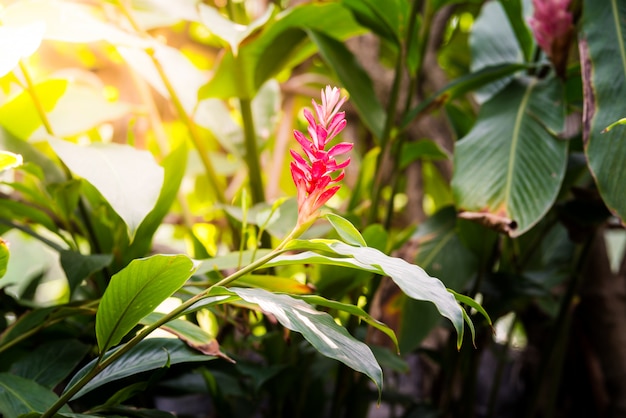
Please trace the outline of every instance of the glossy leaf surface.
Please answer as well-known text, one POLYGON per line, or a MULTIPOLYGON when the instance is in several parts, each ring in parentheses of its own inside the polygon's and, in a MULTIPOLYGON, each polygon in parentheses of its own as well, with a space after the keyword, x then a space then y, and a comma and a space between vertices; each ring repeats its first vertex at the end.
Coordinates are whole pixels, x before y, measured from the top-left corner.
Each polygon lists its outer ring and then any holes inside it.
POLYGON ((301 300, 295 299, 287 295, 281 295, 268 292, 261 289, 252 289, 233 288, 229 289, 247 302, 256 304, 265 312, 272 314, 282 325, 291 330, 301 333, 321 354, 340 361, 355 370, 367 375, 376 385, 380 392, 382 389, 382 371, 371 351, 367 345, 355 339, 342 327, 338 325, 330 315, 316 310, 311 306, 301 300))
POLYGON ((162 302, 182 286, 193 272, 193 262, 187 257, 182 255, 174 256, 158 255, 147 258, 134 260, 125 268, 112 277, 111 281, 100 302, 96 317, 96 335, 100 352, 104 352, 119 342, 143 318, 152 312, 162 302))
POLYGON ((461 344, 463 333, 463 318, 462 309, 440 281, 430 276, 420 267, 409 263, 401 259, 388 256, 376 249, 367 247, 353 247, 338 241, 328 240, 313 240, 309 241, 295 241, 288 249, 305 251, 298 254, 279 256, 268 264, 275 265, 301 263, 311 263, 335 265, 354 268, 390 277, 410 298, 432 302, 441 314, 452 322, 457 332, 457 343, 461 344))
MULTIPOLYGON (((26 379, 22 377, 6 373, 0 373, 0 413, 6 417, 15 417, 33 412, 42 413, 57 400, 57 396, 50 390, 31 380, 26 379)), ((66 406, 61 409, 61 412, 71 412, 69 408, 66 406)))
MULTIPOLYGON (((99 374, 73 396, 72 400, 78 398, 105 384, 136 374, 161 368, 176 364, 188 362, 202 362, 212 360, 216 357, 204 355, 190 348, 183 342, 177 339, 150 338, 140 342, 99 374)), ((77 372, 65 388, 69 388, 94 367, 96 359, 77 372)))
POLYGON ((622 125, 615 126, 607 132, 603 132, 607 127, 626 115, 623 104, 626 93, 626 5, 623 1, 611 0, 601 4, 590 0, 584 2, 583 27, 583 35, 580 45, 584 90, 584 104, 583 133, 586 154, 601 195, 608 207, 624 221, 626 217, 626 194, 623 187, 626 182, 626 170, 624 170, 624 155, 626 155, 626 126, 622 125))

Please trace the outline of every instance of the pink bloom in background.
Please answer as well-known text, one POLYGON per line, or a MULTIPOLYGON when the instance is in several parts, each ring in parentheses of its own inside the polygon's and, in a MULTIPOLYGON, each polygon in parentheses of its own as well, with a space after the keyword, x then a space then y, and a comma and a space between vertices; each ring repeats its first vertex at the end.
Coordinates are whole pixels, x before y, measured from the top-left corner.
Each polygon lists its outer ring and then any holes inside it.
POLYGON ((555 51, 552 51, 556 41, 568 35, 573 23, 573 17, 572 13, 568 11, 570 0, 533 0, 534 13, 529 22, 537 42, 547 55, 551 57, 555 51))
POLYGON ((338 112, 347 98, 341 96, 339 89, 328 86, 321 93, 322 105, 312 100, 314 114, 308 109, 304 109, 304 115, 308 123, 308 134, 310 139, 295 129, 294 136, 301 146, 304 156, 293 150, 289 150, 294 159, 291 163, 291 173, 298 192, 298 225, 303 225, 314 220, 319 209, 338 191, 340 187, 332 184, 339 182, 344 176, 344 169, 350 162, 349 158, 338 164, 334 157, 350 152, 354 144, 342 142, 325 151, 328 143, 346 127, 345 112, 338 112))

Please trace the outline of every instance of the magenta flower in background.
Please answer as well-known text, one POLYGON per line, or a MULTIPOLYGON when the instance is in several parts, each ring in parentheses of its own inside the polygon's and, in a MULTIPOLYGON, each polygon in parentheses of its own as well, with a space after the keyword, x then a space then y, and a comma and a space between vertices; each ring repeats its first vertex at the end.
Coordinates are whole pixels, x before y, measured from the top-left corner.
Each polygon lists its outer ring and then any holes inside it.
POLYGON ((339 182, 344 176, 344 169, 350 162, 349 158, 340 163, 334 158, 348 152, 354 147, 351 143, 340 143, 326 150, 328 143, 346 127, 345 112, 338 112, 347 98, 341 96, 339 89, 328 86, 321 93, 321 105, 312 100, 314 114, 308 109, 304 109, 304 115, 308 123, 308 138, 302 133, 295 129, 294 136, 301 146, 304 153, 302 155, 293 150, 289 150, 294 159, 291 163, 291 174, 297 189, 298 197, 298 227, 315 220, 320 208, 339 190, 339 186, 333 184, 339 182))
POLYGON ((534 13, 529 22, 534 34, 534 36, 538 44, 549 57, 553 57, 555 45, 563 44, 558 41, 569 35, 573 22, 573 15, 568 9, 571 0, 533 0, 534 13))

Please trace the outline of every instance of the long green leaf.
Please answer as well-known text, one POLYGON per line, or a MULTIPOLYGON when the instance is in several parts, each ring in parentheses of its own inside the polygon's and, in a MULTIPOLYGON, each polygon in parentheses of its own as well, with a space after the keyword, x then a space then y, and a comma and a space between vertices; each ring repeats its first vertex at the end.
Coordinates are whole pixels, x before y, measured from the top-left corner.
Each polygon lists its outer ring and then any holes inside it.
POLYGON ((603 3, 585 0, 582 20, 583 34, 580 44, 580 50, 582 66, 584 99, 583 136, 587 158, 601 195, 608 207, 626 223, 626 196, 624 189, 626 174, 624 167, 626 152, 626 126, 616 126, 603 134, 603 130, 626 115, 626 111, 623 105, 626 94, 626 3, 618 0, 609 0, 603 3))
POLYGON ((66 339, 58 339, 43 344, 36 349, 25 354, 12 364, 11 368, 11 372, 24 378, 32 380, 49 389, 53 389, 57 385, 70 374, 88 352, 91 347, 76 340, 66 339))
POLYGON ((382 371, 370 349, 367 345, 355 339, 342 327, 338 325, 330 315, 316 310, 302 300, 295 299, 287 295, 274 294, 260 289, 231 288, 230 291, 235 293, 247 302, 256 304, 264 311, 273 315, 282 325, 291 330, 301 333, 305 339, 311 343, 321 354, 340 361, 355 370, 367 375, 376 385, 380 393, 382 389, 382 371))
MULTIPOLYGON (((31 380, 26 379, 22 377, 6 373, 0 373, 0 414, 7 418, 35 412, 41 413, 49 408, 58 398, 52 391, 31 380)), ((61 410, 61 412, 72 412, 66 405, 61 410)))
POLYGON ((392 341, 398 350, 399 350, 397 338, 393 330, 383 323, 375 319, 358 306, 327 299, 317 295, 300 295, 295 297, 313 305, 317 305, 346 312, 363 320, 373 327, 379 330, 388 336, 392 341))
POLYGON ((461 344, 464 330, 462 309, 457 303, 453 295, 448 292, 441 281, 428 275, 423 269, 398 258, 390 257, 376 249, 365 247, 354 247, 335 240, 319 240, 301 241, 297 240, 288 245, 288 250, 299 250, 304 252, 298 254, 282 255, 271 261, 268 266, 287 264, 307 263, 335 265, 354 268, 390 277, 410 298, 432 302, 440 313, 451 321, 457 332, 457 344, 461 344))
POLYGON ((109 254, 105 255, 99 254, 84 255, 78 252, 67 250, 60 251, 60 261, 67 277, 71 293, 84 279, 108 266, 111 262, 113 257, 109 254))
POLYGON ((179 146, 175 149, 162 161, 162 165, 164 172, 164 181, 158 198, 154 207, 143 220, 139 226, 132 242, 129 247, 124 253, 125 261, 130 262, 130 260, 141 257, 149 253, 155 233, 168 213, 177 196, 182 181, 185 173, 185 168, 187 164, 188 148, 183 141, 179 146))
POLYGON ((423 112, 434 108, 438 108, 442 106, 446 103, 467 93, 476 90, 493 82, 509 76, 523 69, 529 68, 529 66, 521 63, 507 63, 483 67, 479 70, 460 77, 454 80, 431 96, 409 111, 403 119, 401 125, 404 130, 414 119, 423 112))
POLYGON ((134 260, 125 268, 112 277, 110 283, 101 300, 96 317, 96 335, 100 352, 103 353, 116 344, 143 318, 152 312, 162 302, 182 286, 193 273, 193 262, 187 257, 183 255, 168 256, 164 255, 156 255, 149 258, 134 260))
MULTIPOLYGON (((76 399, 103 385, 126 377, 176 364, 188 362, 200 362, 212 360, 216 357, 204 355, 190 348, 183 342, 177 339, 150 338, 140 342, 99 374, 76 393, 72 399, 76 399)), ((89 363, 76 373, 65 388, 70 388, 94 367, 97 359, 89 363)), ((106 353, 105 358, 115 351, 106 353)))
POLYGON ((253 36, 241 44, 236 58, 230 50, 224 54, 211 80, 198 91, 198 99, 235 97, 251 99, 255 96, 258 90, 266 81, 280 72, 293 67, 315 53, 315 45, 307 41, 305 30, 310 29, 318 31, 337 39, 345 39, 365 31, 356 23, 348 9, 337 3, 312 3, 289 8, 273 17, 260 28, 258 36, 253 36))
POLYGON ((377 138, 382 138, 386 114, 374 91, 372 80, 344 43, 315 30, 308 30, 309 37, 316 43, 321 55, 335 72, 343 85, 350 93, 350 100, 359 113, 363 122, 377 138))
POLYGON ((526 22, 526 17, 524 13, 524 6, 525 0, 500 0, 500 3, 506 14, 509 22, 518 42, 521 52, 523 50, 524 60, 528 62, 532 59, 533 46, 534 46, 532 34, 526 22))
POLYGON ((542 81, 532 79, 527 82, 523 80, 513 80, 508 86, 482 106, 475 126, 468 135, 460 140, 455 149, 454 162, 455 170, 452 185, 458 209, 474 212, 484 212, 496 216, 504 222, 513 221, 518 227, 510 232, 510 236, 519 236, 535 225, 549 209, 556 199, 566 168, 568 142, 554 138, 553 133, 562 131, 564 123, 564 102, 561 83, 552 78, 542 81))
POLYGON ((132 236, 146 215, 153 209, 158 198, 164 179, 164 170, 155 161, 149 152, 135 149, 127 145, 96 143, 86 146, 82 146, 55 138, 49 138, 49 142, 55 152, 72 171, 88 181, 105 197, 111 206, 125 222, 132 236))
MULTIPOLYGON (((484 3, 479 16, 474 23, 469 39, 472 59, 470 71, 475 72, 487 67, 503 64, 518 63, 523 63, 523 55, 513 29, 509 23, 501 2, 493 1, 484 3)), ((503 88, 509 82, 510 78, 500 78, 485 86, 476 92, 476 97, 481 103, 486 101, 503 88)))

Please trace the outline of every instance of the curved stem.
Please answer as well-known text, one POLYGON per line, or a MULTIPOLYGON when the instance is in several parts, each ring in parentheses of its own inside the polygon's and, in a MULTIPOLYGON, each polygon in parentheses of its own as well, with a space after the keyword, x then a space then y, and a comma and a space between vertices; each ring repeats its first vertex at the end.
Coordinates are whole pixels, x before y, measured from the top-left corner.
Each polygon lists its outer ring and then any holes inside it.
MULTIPOLYGON (((27 85, 26 89, 30 96, 46 130, 49 135, 55 136, 54 132, 43 104, 36 91, 35 86, 27 68, 22 61, 19 61, 19 65, 27 85)), ((83 199, 81 197, 78 201, 78 208, 85 225, 90 241, 92 247, 95 253, 101 253, 101 248, 83 199)), ((69 169, 62 160, 61 165, 68 179, 71 180, 73 177, 69 169)), ((104 270, 107 277, 110 277, 106 268, 104 270)), ((68 231, 73 234, 71 226, 69 226, 68 231)), ((76 241, 75 237, 72 238, 76 241)))
POLYGON ((71 387, 66 390, 59 398, 40 418, 51 418, 62 407, 82 388, 90 381, 107 367, 117 360, 135 346, 152 332, 166 323, 184 314, 186 310, 201 300, 209 296, 211 289, 217 286, 225 286, 261 267, 287 250, 284 249, 288 243, 302 234, 306 228, 296 227, 273 251, 218 282, 192 297, 167 314, 162 317, 157 321, 146 327, 116 351, 105 357, 101 357, 99 362, 90 371, 71 387))
MULTIPOLYGON (((148 50, 147 52, 169 94, 178 115, 187 128, 191 139, 199 155, 211 186, 219 203, 227 203, 217 175, 212 163, 209 158, 209 153, 199 133, 195 123, 185 109, 178 95, 168 77, 163 67, 154 54, 154 50, 148 50)), ((124 0, 118 0, 118 4, 123 14, 136 32, 146 35, 144 30, 137 23, 124 0)))

